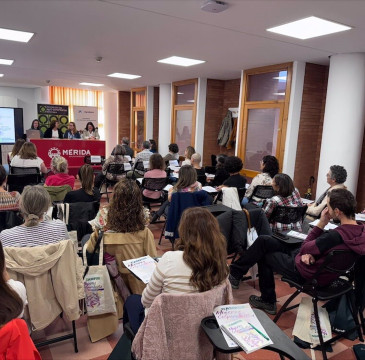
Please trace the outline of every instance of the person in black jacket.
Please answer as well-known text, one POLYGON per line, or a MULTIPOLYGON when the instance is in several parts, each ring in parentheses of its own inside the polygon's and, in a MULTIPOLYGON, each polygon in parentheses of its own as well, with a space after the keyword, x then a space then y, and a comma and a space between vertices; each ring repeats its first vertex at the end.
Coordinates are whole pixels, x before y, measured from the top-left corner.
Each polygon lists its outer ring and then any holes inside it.
POLYGON ((225 161, 224 166, 225 170, 229 173, 230 177, 223 182, 223 186, 231 187, 235 187, 239 189, 245 187, 247 181, 245 177, 241 175, 240 174, 241 169, 242 171, 243 165, 242 161, 239 157, 235 156, 230 156, 225 159, 225 161))
POLYGON ((44 136, 44 138, 56 138, 63 139, 63 135, 60 129, 58 129, 59 123, 59 121, 57 120, 51 120, 49 128, 45 131, 44 136))

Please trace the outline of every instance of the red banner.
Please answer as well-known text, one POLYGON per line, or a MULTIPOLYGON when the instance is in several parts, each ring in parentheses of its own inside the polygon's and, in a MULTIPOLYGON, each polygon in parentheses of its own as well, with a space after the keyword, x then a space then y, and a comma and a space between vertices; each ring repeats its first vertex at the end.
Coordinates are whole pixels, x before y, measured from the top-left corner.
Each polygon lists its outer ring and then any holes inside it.
POLYGON ((101 156, 105 156, 105 141, 97 140, 75 140, 63 139, 65 140, 57 139, 31 139, 31 142, 34 143, 37 148, 37 154, 44 162, 47 168, 50 168, 50 165, 52 157, 58 155, 62 156, 68 160, 69 168, 77 168, 77 171, 84 163, 84 157, 88 155, 91 156, 97 155, 101 156))

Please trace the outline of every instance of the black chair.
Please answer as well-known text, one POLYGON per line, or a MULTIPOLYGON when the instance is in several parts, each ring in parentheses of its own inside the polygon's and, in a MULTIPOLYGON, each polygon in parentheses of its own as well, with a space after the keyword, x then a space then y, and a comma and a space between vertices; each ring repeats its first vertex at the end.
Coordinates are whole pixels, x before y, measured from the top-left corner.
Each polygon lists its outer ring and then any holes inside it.
POLYGON ((22 193, 23 190, 25 186, 30 185, 36 185, 41 183, 41 175, 36 173, 32 173, 28 174, 9 174, 7 177, 7 189, 9 192, 14 191, 18 191, 16 192, 22 193))
POLYGON ((205 174, 203 176, 203 174, 201 175, 197 175, 197 181, 201 183, 202 186, 205 186, 207 182, 207 178, 205 174))
POLYGON ((299 222, 303 223, 304 217, 306 213, 307 209, 307 205, 303 205, 305 206, 292 207, 284 206, 279 206, 275 207, 269 219, 269 222, 272 223, 277 222, 275 223, 290 224, 298 222, 299 222))
MULTIPOLYGON (((286 334, 262 311, 257 309, 253 309, 255 314, 269 336, 273 343, 263 348, 262 350, 266 350, 278 353, 281 359, 288 358, 292 360, 311 360, 286 334)), ((240 347, 229 347, 214 316, 205 317, 201 322, 201 326, 203 330, 208 337, 213 346, 220 352, 225 353, 234 353, 243 351, 240 347)), ((270 358, 269 356, 264 358, 270 358)))
POLYGON ((147 206, 150 210, 151 204, 158 205, 156 204, 161 204, 165 202, 167 198, 167 195, 163 190, 168 183, 168 178, 166 177, 164 178, 143 178, 142 182, 142 192, 144 191, 143 190, 147 190, 155 192, 160 192, 161 194, 159 198, 155 199, 150 198, 143 195, 142 196, 143 201, 143 205, 147 206))
POLYGON ((0 232, 6 229, 9 229, 19 225, 23 224, 23 219, 19 214, 17 210, 7 210, 3 211, 0 211, 0 232))
POLYGON ((282 313, 290 310, 299 306, 298 304, 288 307, 295 297, 302 293, 306 294, 312 297, 314 312, 321 350, 323 355, 323 359, 327 359, 326 352, 326 346, 353 331, 357 330, 359 340, 363 342, 363 337, 361 331, 361 326, 358 317, 358 309, 355 303, 355 294, 353 286, 353 271, 358 255, 349 250, 333 250, 327 254, 324 261, 314 275, 312 280, 308 280, 302 283, 283 276, 281 280, 296 288, 296 290, 287 300, 283 305, 275 317, 274 322, 278 321, 282 313), (318 301, 328 301, 342 296, 346 295, 355 324, 355 327, 324 342, 320 328, 318 309, 318 301), (324 271, 336 274, 338 277, 327 286, 321 288, 318 284, 318 279, 324 271))
POLYGON ((100 192, 101 196, 105 194, 107 195, 107 200, 109 203, 109 193, 112 193, 112 191, 108 191, 108 187, 110 186, 114 186, 119 180, 116 178, 122 176, 126 176, 126 175, 128 171, 124 169, 124 163, 110 163, 107 168, 106 175, 102 182, 100 186, 100 192), (107 178, 108 175, 111 175, 113 178, 113 180, 107 178), (104 193, 102 190, 104 184, 105 185, 105 189, 104 193))
POLYGON ((253 192, 250 198, 249 197, 249 202, 251 202, 253 201, 253 197, 255 197, 263 200, 263 201, 274 196, 275 193, 273 187, 270 185, 259 185, 255 187, 253 192))
MULTIPOLYGON (((245 186, 244 188, 237 188, 238 195, 239 199, 239 203, 241 204, 242 200, 244 197, 246 190, 245 186)), ((222 201, 223 195, 222 191, 221 190, 215 198, 214 203, 215 204, 219 203, 218 202, 218 201, 222 201)))
POLYGON ((139 159, 135 164, 133 168, 133 170, 132 179, 136 179, 135 172, 138 171, 138 174, 141 175, 141 173, 145 173, 149 170, 144 167, 144 165, 143 160, 139 159))
POLYGON ((29 174, 40 174, 40 169, 37 167, 16 167, 10 166, 10 174, 22 175, 29 174))

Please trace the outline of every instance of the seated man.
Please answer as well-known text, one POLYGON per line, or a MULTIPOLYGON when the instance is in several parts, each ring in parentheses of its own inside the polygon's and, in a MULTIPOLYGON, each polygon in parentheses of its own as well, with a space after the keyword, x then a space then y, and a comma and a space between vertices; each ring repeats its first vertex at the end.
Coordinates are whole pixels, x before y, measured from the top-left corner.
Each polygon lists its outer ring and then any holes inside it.
MULTIPOLYGON (((133 149, 129 147, 129 138, 127 137, 123 137, 121 143, 125 150, 125 154, 133 158, 134 154, 134 153, 133 149)), ((116 148, 114 148, 111 154, 112 155, 114 155, 115 149, 116 148)))
POLYGON ((191 157, 191 164, 196 171, 198 176, 205 176, 205 171, 204 167, 201 167, 201 155, 198 153, 194 153, 191 157))
POLYGON ((136 155, 133 170, 129 171, 127 175, 130 179, 133 175, 137 178, 143 178, 144 176, 145 171, 141 169, 143 169, 143 162, 141 165, 141 162, 145 161, 149 161, 149 160, 153 153, 151 152, 150 151, 150 146, 151 146, 149 141, 144 141, 142 145, 143 149, 143 150, 136 155))
MULTIPOLYGON (((238 260, 231 264, 229 277, 232 287, 237 289, 241 278, 254 264, 258 262, 259 280, 261 296, 250 295, 249 301, 252 306, 262 309, 270 314, 276 314, 276 302, 275 283, 273 271, 277 272, 299 282, 311 279, 323 262, 327 254, 333 249, 350 249, 360 255, 365 255, 365 224, 360 225, 356 223, 355 218, 356 201, 352 193, 345 189, 335 189, 328 193, 327 207, 322 212, 320 220, 316 227, 310 232, 300 249, 292 250, 284 243, 269 236, 259 236, 254 243, 238 260), (324 228, 332 217, 333 221, 338 221, 342 224, 330 232, 324 232, 324 228)), ((318 280, 320 286, 326 286, 336 278, 336 274, 324 270, 318 280)))

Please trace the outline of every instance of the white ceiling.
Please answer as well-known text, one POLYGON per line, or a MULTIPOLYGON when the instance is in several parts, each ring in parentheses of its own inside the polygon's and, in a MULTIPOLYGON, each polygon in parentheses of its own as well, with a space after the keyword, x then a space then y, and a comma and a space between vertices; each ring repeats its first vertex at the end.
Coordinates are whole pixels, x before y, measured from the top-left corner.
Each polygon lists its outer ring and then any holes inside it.
POLYGON ((35 32, 36 34, 28 44, 0 40, 0 58, 15 59, 13 66, 0 66, 0 72, 6 75, 0 79, 0 86, 45 86, 48 79, 51 85, 83 88, 78 82, 94 82, 106 84, 103 90, 128 90, 132 88, 165 83, 197 77, 220 79, 232 79, 240 77, 240 70, 295 60, 328 65, 328 57, 334 53, 365 52, 365 1, 337 0, 252 0, 227 0, 229 7, 227 11, 217 14, 200 11, 203 0, 6 0, 0 0, 0 27, 35 32), (313 15, 355 27, 349 31, 307 40, 298 40, 270 33, 264 29, 313 15), (205 60, 207 63, 187 68, 157 63, 156 61, 173 55, 205 60), (105 76, 113 71, 142 75, 140 79, 133 80, 113 79, 105 76), (99 55, 104 59, 99 63, 94 60, 99 55))

